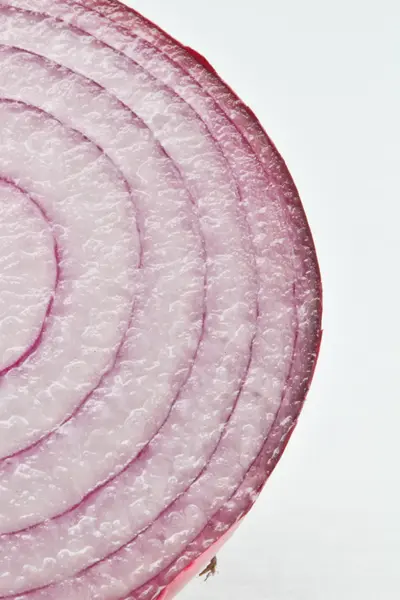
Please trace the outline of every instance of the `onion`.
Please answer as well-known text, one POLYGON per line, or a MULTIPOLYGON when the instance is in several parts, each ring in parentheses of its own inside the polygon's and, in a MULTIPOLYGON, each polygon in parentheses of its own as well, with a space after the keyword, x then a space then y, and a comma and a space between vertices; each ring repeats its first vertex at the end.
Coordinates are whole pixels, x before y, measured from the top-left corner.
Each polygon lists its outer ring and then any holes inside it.
POLYGON ((277 462, 294 427, 311 380, 320 341, 321 295, 319 272, 312 239, 296 189, 279 154, 251 113, 198 54, 184 47, 132 10, 110 0, 0 0, 0 257, 0 375, 0 597, 39 600, 151 600, 160 597, 187 570, 199 565, 248 511, 277 462))

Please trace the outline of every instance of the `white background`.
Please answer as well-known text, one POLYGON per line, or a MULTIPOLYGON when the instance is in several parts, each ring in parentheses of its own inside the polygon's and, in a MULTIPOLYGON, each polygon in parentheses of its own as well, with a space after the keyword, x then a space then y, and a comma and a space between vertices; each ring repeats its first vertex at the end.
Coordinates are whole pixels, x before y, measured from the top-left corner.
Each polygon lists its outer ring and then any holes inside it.
POLYGON ((337 0, 333 2, 318 0, 130 0, 130 4, 183 42, 203 53, 232 87, 252 107, 282 153, 299 188, 317 246, 324 284, 324 338, 316 375, 301 420, 285 454, 250 515, 219 556, 219 575, 205 582, 196 579, 178 598, 189 600, 400 600, 400 411, 399 228, 400 206, 399 184, 400 86, 400 11, 398 0, 337 0))

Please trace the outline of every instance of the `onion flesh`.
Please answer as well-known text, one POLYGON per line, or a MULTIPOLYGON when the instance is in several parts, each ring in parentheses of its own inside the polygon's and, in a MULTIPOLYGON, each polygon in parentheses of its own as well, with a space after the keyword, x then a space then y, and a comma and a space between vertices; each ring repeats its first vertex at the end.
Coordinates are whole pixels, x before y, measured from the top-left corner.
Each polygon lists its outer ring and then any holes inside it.
POLYGON ((251 507, 280 456, 296 422, 311 381, 320 342, 321 294, 319 271, 310 231, 296 190, 283 161, 256 119, 202 58, 120 3, 101 0, 0 0, 0 206, 1 335, 0 348, 0 598, 131 600, 158 599, 189 565, 198 565, 251 507))

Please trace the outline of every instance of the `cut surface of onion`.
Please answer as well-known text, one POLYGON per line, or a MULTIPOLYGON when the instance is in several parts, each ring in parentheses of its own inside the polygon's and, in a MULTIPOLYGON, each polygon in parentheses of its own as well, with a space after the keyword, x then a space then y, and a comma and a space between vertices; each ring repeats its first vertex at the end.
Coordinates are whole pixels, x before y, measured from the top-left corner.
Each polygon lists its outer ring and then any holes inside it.
POLYGON ((160 598, 179 576, 213 549, 249 510, 280 457, 300 413, 316 364, 321 332, 321 284, 313 242, 297 191, 281 157, 255 118, 201 56, 177 42, 134 11, 112 0, 0 0, 0 598, 47 600, 153 600, 160 598))

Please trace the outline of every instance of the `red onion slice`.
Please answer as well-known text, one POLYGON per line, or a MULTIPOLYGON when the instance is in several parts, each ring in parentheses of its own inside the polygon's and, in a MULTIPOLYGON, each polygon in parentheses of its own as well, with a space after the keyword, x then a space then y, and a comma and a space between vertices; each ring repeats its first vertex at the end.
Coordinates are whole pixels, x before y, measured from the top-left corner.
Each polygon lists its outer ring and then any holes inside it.
MULTIPOLYGON (((5 293, 25 294, 28 319, 16 331, 15 346, 5 345, 0 392, 0 506, 0 592, 2 598, 131 600, 157 598, 182 571, 222 537, 248 511, 277 461, 294 426, 311 379, 320 340, 320 281, 313 243, 296 190, 283 162, 255 119, 206 64, 141 17, 117 2, 0 0, 0 163, 0 201, 10 205, 0 226, 5 240, 13 218, 19 223, 8 253, 16 255, 23 235, 30 243, 30 256, 10 264, 21 291, 14 292, 12 279, 5 293)), ((11 313, 9 300, 0 310, 11 313)))

